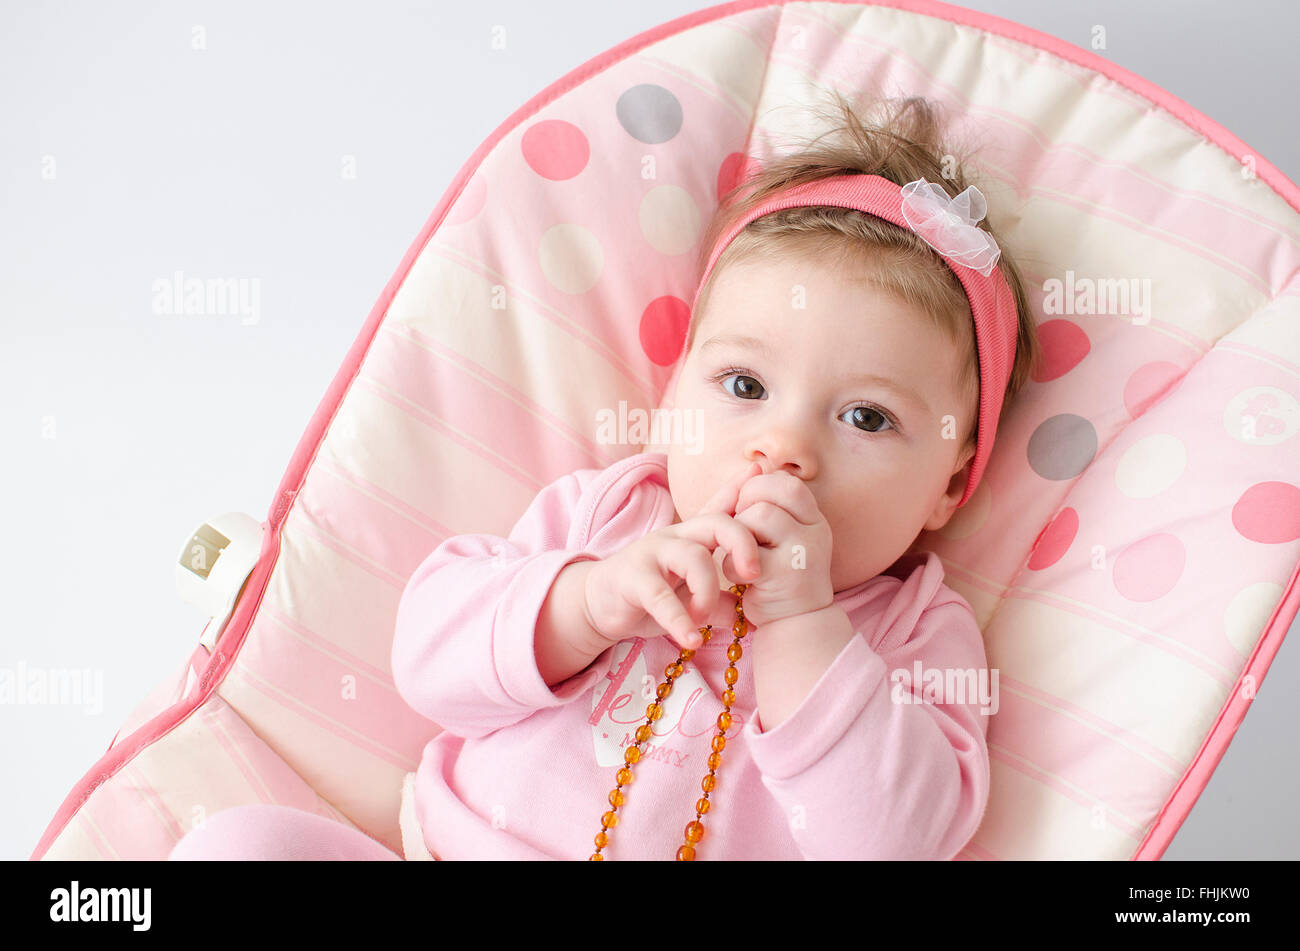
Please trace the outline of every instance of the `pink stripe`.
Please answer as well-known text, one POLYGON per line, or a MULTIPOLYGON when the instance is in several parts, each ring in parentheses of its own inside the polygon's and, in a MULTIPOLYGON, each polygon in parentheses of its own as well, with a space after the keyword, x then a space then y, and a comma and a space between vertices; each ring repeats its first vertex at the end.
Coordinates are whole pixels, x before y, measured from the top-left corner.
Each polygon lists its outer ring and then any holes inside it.
MULTIPOLYGON (((397 695, 395 684, 390 669, 376 667, 344 648, 338 643, 314 632, 299 622, 291 618, 276 608, 267 606, 259 618, 259 624, 263 618, 292 632, 322 654, 330 657, 349 667, 364 671, 377 684, 397 695)), ((270 631, 265 631, 280 640, 284 639, 270 631)))
MULTIPOLYGON (((1090 810, 1099 803, 1078 793, 1054 777, 1035 767, 1018 761, 1001 752, 991 744, 989 757, 1053 790, 1084 808, 1090 810)), ((1111 810, 1104 810, 1104 817, 1107 824, 1135 838, 1143 833, 1141 829, 1124 820, 1111 810)))
POLYGON ((243 777, 260 801, 271 804, 276 804, 276 800, 267 795, 262 779, 251 766, 249 761, 251 757, 232 740, 225 729, 216 704, 209 704, 204 710, 202 721, 213 741, 222 748, 230 761, 243 777))
POLYGON ((328 459, 318 459, 299 499, 304 509, 315 522, 324 526, 335 534, 344 534, 350 544, 369 558, 388 565, 396 575, 408 577, 433 548, 455 533, 379 486, 352 472, 343 469, 328 459))
POLYGON ((377 741, 381 737, 389 741, 413 733, 406 725, 420 721, 422 733, 428 734, 429 722, 412 711, 394 691, 383 690, 367 698, 367 703, 354 703, 340 695, 344 676, 355 674, 355 670, 326 655, 290 656, 290 652, 277 650, 276 638, 268 637, 264 646, 254 643, 245 651, 240 651, 237 663, 240 674, 249 685, 283 707, 311 721, 340 741, 404 769, 413 770, 419 765, 415 759, 377 741), (293 694, 278 685, 292 685, 293 694))
POLYGON ((1279 355, 1239 341, 1223 339, 1215 344, 1216 349, 1228 351, 1234 351, 1269 364, 1282 368, 1294 376, 1300 377, 1300 367, 1279 355))
POLYGON ((1044 706, 1011 691, 1004 691, 1000 694, 1002 707, 992 727, 997 747, 1053 777, 1053 781, 1063 781, 1088 796, 1090 805, 1104 804, 1117 813, 1117 819, 1128 827, 1139 821, 1143 827, 1158 812, 1167 791, 1176 781, 1182 770, 1162 768, 1128 747, 1049 706, 1044 706))
POLYGON ((382 375, 379 379, 388 390, 401 394, 397 399, 371 384, 370 391, 441 431, 537 491, 549 482, 511 460, 560 453, 555 464, 583 468, 604 468, 616 460, 610 450, 591 439, 592 429, 579 430, 538 404, 532 397, 460 354, 439 345, 427 335, 409 326, 383 334, 377 348, 382 375), (441 420, 453 416, 462 430, 446 426, 441 420), (561 434, 562 438, 548 438, 543 426, 561 434), (544 441, 545 453, 529 452, 544 441), (461 431, 471 439, 460 438, 461 431))
MULTIPOLYGON (((1185 764, 1142 737, 1064 698, 1000 673, 999 682, 1027 695, 1031 699, 1045 705, 1055 705, 1074 717, 1085 722, 1091 730, 1132 748, 1163 766, 1166 776, 1175 776, 1185 768, 1185 764)), ((1153 776, 1152 780, 1159 781, 1158 776, 1153 776)))
POLYGON ((299 507, 294 514, 294 530, 313 539, 322 546, 332 551, 361 570, 386 583, 400 592, 404 587, 408 579, 385 567, 372 564, 345 547, 343 542, 332 535, 322 530, 311 521, 310 516, 299 507))

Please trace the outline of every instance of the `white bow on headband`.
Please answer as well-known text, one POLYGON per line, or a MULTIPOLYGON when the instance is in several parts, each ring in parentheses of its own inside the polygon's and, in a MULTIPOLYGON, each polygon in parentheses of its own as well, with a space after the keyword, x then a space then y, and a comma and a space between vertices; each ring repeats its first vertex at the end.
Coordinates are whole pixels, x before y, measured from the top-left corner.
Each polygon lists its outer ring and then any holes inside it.
POLYGON ((987 277, 1000 257, 1000 250, 991 236, 975 225, 986 215, 986 201, 979 189, 972 185, 952 199, 943 188, 922 178, 909 183, 902 188, 902 213, 910 228, 932 248, 954 262, 969 267, 987 277))

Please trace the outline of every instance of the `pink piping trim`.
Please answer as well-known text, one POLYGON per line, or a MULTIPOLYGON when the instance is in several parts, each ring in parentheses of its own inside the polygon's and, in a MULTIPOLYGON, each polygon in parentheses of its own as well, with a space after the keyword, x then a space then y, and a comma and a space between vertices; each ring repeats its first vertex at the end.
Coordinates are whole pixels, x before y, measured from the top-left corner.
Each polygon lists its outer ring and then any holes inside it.
MULTIPOLYGON (((192 698, 184 698, 154 717, 102 756, 66 797, 35 848, 30 860, 39 860, 91 793, 148 745, 166 735, 202 705, 221 682, 242 645, 278 557, 281 527, 320 445, 321 439, 356 375, 384 314, 420 252, 483 159, 503 137, 571 88, 651 44, 704 23, 753 9, 782 7, 790 0, 736 0, 679 17, 620 43, 568 73, 518 108, 479 146, 461 168, 381 294, 302 435, 274 497, 259 559, 245 587, 255 597, 241 597, 192 698)), ((883 0, 877 3, 858 3, 853 0, 825 0, 864 6, 890 7, 970 26, 1033 46, 1106 76, 1153 102, 1240 161, 1245 155, 1255 156, 1257 176, 1300 212, 1300 189, 1258 153, 1226 129, 1176 97, 1139 76, 1088 51, 1012 21, 934 0, 883 0)), ((1132 858, 1158 860, 1189 812, 1239 726, 1249 702, 1241 697, 1240 684, 1250 675, 1258 689, 1300 606, 1300 563, 1230 698, 1192 763, 1132 858)))

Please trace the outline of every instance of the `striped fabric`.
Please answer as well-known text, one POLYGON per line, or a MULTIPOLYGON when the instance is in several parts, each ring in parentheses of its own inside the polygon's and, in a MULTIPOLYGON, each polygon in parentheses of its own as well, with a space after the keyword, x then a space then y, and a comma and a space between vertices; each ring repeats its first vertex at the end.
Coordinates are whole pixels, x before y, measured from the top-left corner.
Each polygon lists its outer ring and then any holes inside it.
POLYGON ((506 533, 540 488, 574 468, 601 467, 649 447, 646 436, 601 428, 602 418, 658 406, 682 343, 701 229, 747 155, 762 162, 819 131, 803 108, 832 86, 862 105, 875 95, 921 94, 942 104, 957 143, 976 150, 971 171, 1028 283, 1046 359, 999 429, 997 445, 977 494, 944 529, 916 543, 941 555, 949 583, 973 605, 999 678, 999 708, 989 729, 994 784, 985 820, 960 859, 1157 859, 1209 778, 1296 611, 1300 528, 1300 202, 1295 187, 1223 129, 1157 89, 1086 52, 997 19, 929 2, 886 4, 739 3, 700 12, 628 41, 545 90, 494 132, 459 174, 375 309, 292 466, 267 524, 279 530, 205 670, 183 671, 144 706, 55 817, 33 858, 163 858, 188 827, 223 808, 256 801, 297 806, 356 825, 398 853, 401 783, 438 727, 407 708, 394 689, 389 658, 395 610, 406 579, 432 547, 457 532, 506 533), (1116 289, 1136 291, 1127 315, 1097 301, 1116 289))

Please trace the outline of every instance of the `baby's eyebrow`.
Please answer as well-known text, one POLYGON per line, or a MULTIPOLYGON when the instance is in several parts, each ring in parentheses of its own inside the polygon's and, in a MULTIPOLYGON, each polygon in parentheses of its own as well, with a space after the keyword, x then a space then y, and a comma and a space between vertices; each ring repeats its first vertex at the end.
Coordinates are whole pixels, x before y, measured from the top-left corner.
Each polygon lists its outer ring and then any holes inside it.
MULTIPOLYGON (((904 400, 912 403, 929 415, 933 415, 930 406, 919 392, 892 379, 878 374, 864 373, 849 376, 845 382, 850 385, 861 384, 878 386, 888 390, 904 400)), ((701 353, 707 349, 728 346, 753 350, 769 358, 774 358, 773 349, 768 342, 756 337, 739 334, 721 334, 713 337, 700 346, 701 353)))

